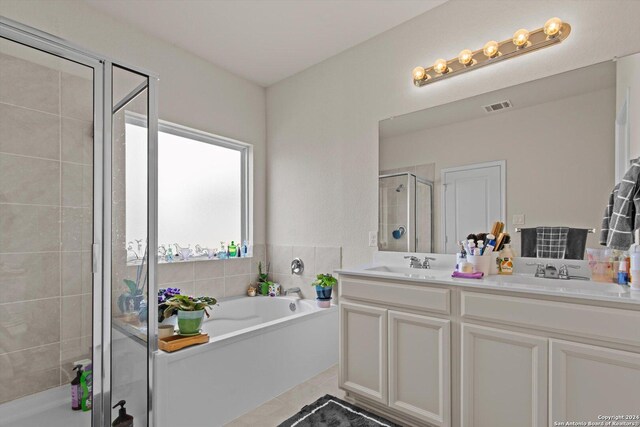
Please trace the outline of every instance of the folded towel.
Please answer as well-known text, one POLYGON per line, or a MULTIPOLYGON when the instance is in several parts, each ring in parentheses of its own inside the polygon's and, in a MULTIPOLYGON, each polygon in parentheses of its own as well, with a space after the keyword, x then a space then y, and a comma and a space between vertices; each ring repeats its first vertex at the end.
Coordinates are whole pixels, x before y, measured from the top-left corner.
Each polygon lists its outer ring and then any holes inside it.
POLYGON ((485 273, 481 272, 469 273, 464 273, 456 271, 454 271, 451 276, 453 278, 462 278, 477 279, 481 279, 485 273))
POLYGON ((536 241, 536 248, 537 258, 541 258, 564 259, 565 257, 569 227, 537 227, 536 232, 537 236, 536 241))
POLYGON ((588 229, 584 229, 570 228, 567 235, 566 251, 565 255, 565 259, 583 260, 584 258, 586 244, 588 232, 588 229))
POLYGON ((535 258, 537 255, 536 249, 537 249, 537 228, 522 228, 521 231, 521 247, 520 256, 524 257, 528 257, 535 258))

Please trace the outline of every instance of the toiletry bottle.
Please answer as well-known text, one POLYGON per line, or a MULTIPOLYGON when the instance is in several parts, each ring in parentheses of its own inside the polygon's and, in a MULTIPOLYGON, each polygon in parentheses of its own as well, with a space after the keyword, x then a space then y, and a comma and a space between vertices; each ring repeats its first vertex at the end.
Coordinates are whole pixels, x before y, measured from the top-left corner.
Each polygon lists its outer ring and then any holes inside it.
POLYGON ((241 258, 242 256, 243 249, 242 246, 239 240, 238 246, 237 244, 236 250, 237 254, 236 255, 237 258, 241 258))
POLYGON ((170 246, 167 250, 166 257, 166 261, 170 263, 171 262, 173 262, 174 258, 173 252, 171 247, 170 246))
POLYGON ((621 285, 627 285, 629 280, 627 270, 627 263, 626 259, 623 254, 623 257, 619 264, 618 277, 618 284, 621 285))
POLYGON ((245 240, 243 241, 242 250, 242 257, 247 257, 248 255, 248 244, 247 240, 245 240))
POLYGON ((236 257, 237 253, 237 246, 236 246, 234 241, 231 241, 231 243, 228 247, 228 253, 229 257, 236 257))
POLYGON ((478 240, 477 245, 476 253, 473 254, 475 255, 483 255, 484 251, 484 241, 482 240, 478 240))
POLYGON ((113 406, 113 410, 119 406, 120 406, 119 413, 118 417, 112 422, 111 427, 133 427, 133 423, 134 417, 128 414, 127 414, 125 406, 126 402, 125 400, 120 400, 117 404, 113 406))
POLYGON ((221 248, 219 252, 218 253, 218 258, 221 259, 226 259, 227 257, 227 249, 226 251, 224 242, 221 242, 221 248))
POLYGON ((80 383, 83 370, 82 369, 82 365, 77 365, 72 369, 76 372, 76 376, 71 382, 71 390, 72 410, 76 411, 81 409, 81 388, 80 383))
POLYGON ((493 252, 496 244, 495 236, 492 234, 488 234, 487 237, 487 244, 484 250, 483 255, 490 255, 491 252, 493 252))
POLYGON ((636 244, 632 244, 629 251, 630 253, 630 276, 631 288, 634 290, 640 290, 640 246, 636 244))
POLYGON ((466 261, 466 254, 463 243, 461 240, 460 245, 460 251, 457 253, 455 270, 461 272, 461 263, 462 261, 466 261))
POLYGON ((92 364, 88 364, 85 368, 81 376, 80 382, 82 395, 81 396, 81 406, 83 411, 88 411, 92 409, 92 380, 93 376, 92 369, 92 364))
POLYGON ((513 261, 514 255, 511 249, 511 244, 505 244, 503 249, 500 253, 499 256, 501 260, 500 266, 500 270, 499 274, 510 275, 513 273, 513 261))

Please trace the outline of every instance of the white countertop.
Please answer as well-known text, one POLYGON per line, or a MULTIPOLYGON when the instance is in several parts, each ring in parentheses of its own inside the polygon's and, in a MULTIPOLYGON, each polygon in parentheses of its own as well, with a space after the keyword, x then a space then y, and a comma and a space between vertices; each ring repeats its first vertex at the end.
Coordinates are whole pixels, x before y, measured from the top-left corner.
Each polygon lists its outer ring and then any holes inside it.
POLYGON ((624 304, 625 308, 640 309, 640 291, 632 290, 628 286, 581 280, 571 280, 536 278, 529 274, 495 275, 486 276, 482 279, 464 279, 451 277, 452 270, 436 268, 430 269, 412 269, 397 265, 391 266, 375 263, 353 268, 345 268, 335 271, 341 275, 348 275, 366 277, 374 279, 399 280, 421 284, 434 284, 465 287, 481 290, 485 289, 569 298, 575 298, 624 304))

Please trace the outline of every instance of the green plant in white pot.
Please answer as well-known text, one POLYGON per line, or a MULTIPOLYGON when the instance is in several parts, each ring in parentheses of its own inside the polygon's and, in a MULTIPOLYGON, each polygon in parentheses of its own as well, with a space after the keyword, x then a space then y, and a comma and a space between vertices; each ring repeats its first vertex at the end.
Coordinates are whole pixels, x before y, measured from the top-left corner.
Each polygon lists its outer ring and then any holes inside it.
POLYGON ((175 295, 165 301, 166 308, 164 311, 164 317, 167 318, 177 313, 179 334, 184 336, 195 335, 199 334, 204 316, 210 317, 207 308, 210 308, 218 302, 215 298, 203 296, 199 297, 192 297, 185 295, 175 295))

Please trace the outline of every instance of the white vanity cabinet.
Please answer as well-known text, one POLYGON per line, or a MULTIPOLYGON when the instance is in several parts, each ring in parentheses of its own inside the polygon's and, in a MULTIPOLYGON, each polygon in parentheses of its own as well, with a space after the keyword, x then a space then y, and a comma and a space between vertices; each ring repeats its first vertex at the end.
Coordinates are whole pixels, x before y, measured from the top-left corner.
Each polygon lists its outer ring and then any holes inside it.
POLYGON ((341 313, 340 350, 340 386, 355 403, 409 426, 495 427, 520 426, 538 427, 551 426, 560 421, 596 422, 608 415, 640 416, 640 305, 574 298, 553 299, 545 295, 522 292, 511 292, 454 283, 446 287, 444 280, 434 283, 353 275, 341 272, 339 288, 341 313))
POLYGON ((364 296, 366 301, 355 303, 345 299, 367 283, 360 280, 341 280, 340 319, 340 387, 352 394, 380 404, 396 412, 435 426, 449 427, 451 405, 450 396, 450 320, 409 312, 421 301, 425 301, 437 311, 449 312, 449 290, 409 287, 401 287, 408 295, 396 294, 395 297, 386 293, 396 285, 375 282, 364 296), (385 307, 378 304, 389 299, 408 308, 404 312, 400 306, 385 307))
MULTIPOLYGON (((640 354, 578 343, 552 339, 550 345, 550 420, 575 420, 580 419, 597 420, 598 416, 611 415, 624 415, 640 417, 640 354)), ((640 424, 640 418, 631 419, 622 421, 634 421, 640 424)))
POLYGON ((543 427, 547 425, 547 352, 548 340, 543 337, 462 323, 461 345, 461 425, 465 427, 501 427, 513 426, 516 419, 518 426, 543 427))
POLYGON ((389 342, 389 366, 388 370, 389 386, 389 407, 405 414, 438 426, 448 426, 450 407, 450 321, 436 318, 390 310, 388 314, 389 342))
POLYGON ((340 339, 339 374, 341 387, 348 391, 356 393, 382 404, 388 404, 388 374, 387 353, 388 345, 387 322, 387 309, 343 302, 340 305, 340 339))

